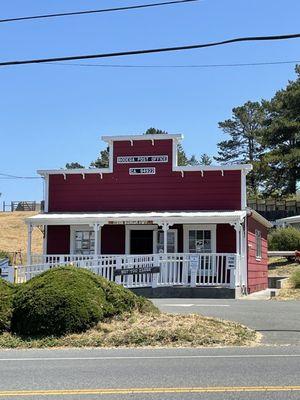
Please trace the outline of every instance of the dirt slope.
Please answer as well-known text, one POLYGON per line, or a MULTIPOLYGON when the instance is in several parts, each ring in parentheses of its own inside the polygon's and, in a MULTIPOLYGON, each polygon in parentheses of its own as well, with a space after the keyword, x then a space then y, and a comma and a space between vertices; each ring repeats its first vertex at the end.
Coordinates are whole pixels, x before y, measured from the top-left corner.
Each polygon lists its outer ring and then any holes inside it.
MULTIPOLYGON (((38 212, 0 212, 0 250, 5 251, 12 252, 21 251, 24 259, 26 259, 27 241, 27 227, 24 221, 25 218, 34 215, 38 212)), ((32 238, 32 253, 42 254, 42 234, 38 228, 34 228, 32 238)))

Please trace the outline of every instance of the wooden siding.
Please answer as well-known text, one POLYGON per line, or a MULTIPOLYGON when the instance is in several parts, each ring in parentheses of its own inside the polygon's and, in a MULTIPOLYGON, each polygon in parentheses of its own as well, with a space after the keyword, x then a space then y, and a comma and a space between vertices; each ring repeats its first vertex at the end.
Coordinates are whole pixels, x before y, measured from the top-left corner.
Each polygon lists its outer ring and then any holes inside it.
POLYGON ((268 287, 268 268, 267 245, 267 228, 255 220, 250 215, 247 219, 248 227, 248 289, 249 293, 250 293, 265 289, 268 287), (262 241, 262 258, 257 260, 256 256, 256 247, 255 230, 261 231, 262 241))
POLYGON ((104 225, 101 230, 101 250, 102 254, 125 254, 125 225, 104 225))
POLYGON ((49 225, 47 228, 47 254, 69 254, 70 252, 70 226, 66 225, 53 226, 49 225))
POLYGON ((235 253, 236 251, 236 234, 234 228, 234 227, 229 224, 219 224, 217 225, 216 236, 216 249, 217 253, 235 253))
MULTIPOLYGON (((103 225, 101 232, 101 254, 125 254, 125 225, 103 225)), ((69 254, 70 250, 70 226, 48 226, 47 239, 47 254, 69 254)), ((216 248, 218 253, 235 253, 235 232, 232 226, 228 224, 221 224, 217 226, 216 248)), ((178 252, 183 253, 183 225, 178 224, 170 227, 172 229, 177 229, 178 235, 178 252)))
POLYGON ((114 173, 103 174, 102 180, 99 174, 85 174, 85 180, 81 174, 67 175, 65 180, 62 174, 49 176, 49 212, 79 212, 108 211, 142 211, 185 210, 239 210, 241 206, 241 171, 224 171, 224 177, 220 171, 204 171, 203 178, 200 172, 185 172, 183 178, 180 172, 172 172, 172 141, 168 140, 156 141, 154 146, 148 141, 135 141, 132 147, 129 142, 114 142, 114 173), (116 164, 116 157, 125 155, 168 155, 168 163, 116 164), (132 176, 128 174, 129 167, 150 167, 156 167, 156 175, 148 175, 132 176))

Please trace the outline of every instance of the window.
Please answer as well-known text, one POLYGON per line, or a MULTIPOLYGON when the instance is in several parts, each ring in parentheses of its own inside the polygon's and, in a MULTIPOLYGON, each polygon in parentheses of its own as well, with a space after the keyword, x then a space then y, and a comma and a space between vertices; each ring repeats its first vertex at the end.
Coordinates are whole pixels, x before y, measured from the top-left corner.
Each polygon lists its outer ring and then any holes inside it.
MULTIPOLYGON (((167 253, 173 253, 177 252, 176 234, 177 230, 168 230, 167 235, 167 253)), ((163 253, 164 251, 164 234, 163 230, 158 230, 157 233, 157 253, 163 253)))
POLYGON ((90 254, 94 252, 95 244, 95 235, 94 231, 82 231, 76 230, 75 233, 75 254, 90 254))
POLYGON ((212 252, 212 239, 211 230, 189 230, 189 238, 188 236, 189 244, 189 252, 192 253, 208 253, 212 252))
POLYGON ((257 230, 255 230, 256 247, 256 257, 257 259, 261 259, 262 257, 262 242, 261 231, 257 230))

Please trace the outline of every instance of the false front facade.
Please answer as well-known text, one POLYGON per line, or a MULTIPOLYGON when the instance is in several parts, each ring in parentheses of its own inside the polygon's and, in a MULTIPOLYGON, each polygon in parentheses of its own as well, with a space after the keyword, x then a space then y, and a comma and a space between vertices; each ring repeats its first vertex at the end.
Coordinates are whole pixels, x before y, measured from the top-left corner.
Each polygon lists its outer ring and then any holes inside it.
POLYGON ((247 293, 267 288, 267 259, 266 236, 269 223, 260 215, 246 208, 246 175, 251 169, 251 165, 201 166, 177 166, 177 147, 182 135, 133 135, 114 137, 102 137, 109 147, 109 167, 100 169, 48 170, 38 171, 45 178, 45 212, 27 219, 28 229, 28 265, 33 276, 44 268, 71 263, 87 268, 128 287, 137 289, 150 288, 152 294, 165 287, 208 289, 228 289, 228 293, 247 293), (42 255, 31 254, 31 233, 34 226, 42 227, 44 234, 44 251, 42 255), (159 267, 155 273, 149 272, 116 276, 115 270, 137 268, 151 271, 151 267, 159 267))

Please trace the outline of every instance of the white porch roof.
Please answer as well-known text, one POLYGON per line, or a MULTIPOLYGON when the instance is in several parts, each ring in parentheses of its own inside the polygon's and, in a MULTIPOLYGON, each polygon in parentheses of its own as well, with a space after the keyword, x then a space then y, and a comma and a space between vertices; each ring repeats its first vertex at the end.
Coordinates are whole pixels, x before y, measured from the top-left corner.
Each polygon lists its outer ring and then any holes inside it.
POLYGON ((127 223, 138 224, 138 222, 143 222, 157 224, 164 222, 168 222, 173 224, 190 223, 231 223, 242 222, 247 215, 247 211, 167 211, 161 212, 122 212, 82 213, 49 213, 39 214, 25 219, 27 224, 36 225, 72 225, 100 223, 107 224, 127 223))

